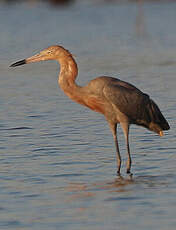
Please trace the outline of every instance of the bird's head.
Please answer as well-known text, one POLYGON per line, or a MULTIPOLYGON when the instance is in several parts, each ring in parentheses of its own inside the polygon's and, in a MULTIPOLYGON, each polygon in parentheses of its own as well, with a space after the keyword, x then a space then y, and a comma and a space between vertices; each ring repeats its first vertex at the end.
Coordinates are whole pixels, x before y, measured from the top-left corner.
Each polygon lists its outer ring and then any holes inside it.
POLYGON ((56 46, 51 46, 41 51, 33 56, 30 57, 14 63, 11 65, 9 66, 11 67, 15 67, 21 65, 30 63, 43 61, 50 60, 60 60, 65 58, 69 56, 72 56, 70 52, 61 46, 55 45, 56 46))

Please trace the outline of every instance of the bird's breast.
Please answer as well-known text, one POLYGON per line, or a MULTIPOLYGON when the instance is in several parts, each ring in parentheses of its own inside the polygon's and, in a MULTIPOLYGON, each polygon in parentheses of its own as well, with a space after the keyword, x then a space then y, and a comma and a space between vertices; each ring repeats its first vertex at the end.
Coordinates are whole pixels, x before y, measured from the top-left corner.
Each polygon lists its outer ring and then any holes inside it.
POLYGON ((90 95, 92 96, 85 94, 80 95, 69 93, 71 92, 65 92, 67 95, 69 97, 74 101, 89 108, 94 111, 104 114, 105 112, 105 107, 103 99, 102 99, 98 97, 93 95, 94 96, 90 95))
POLYGON ((91 110, 104 114, 105 110, 104 112, 104 104, 103 100, 100 99, 96 97, 92 96, 91 96, 87 98, 86 98, 85 102, 85 106, 89 107, 91 110))

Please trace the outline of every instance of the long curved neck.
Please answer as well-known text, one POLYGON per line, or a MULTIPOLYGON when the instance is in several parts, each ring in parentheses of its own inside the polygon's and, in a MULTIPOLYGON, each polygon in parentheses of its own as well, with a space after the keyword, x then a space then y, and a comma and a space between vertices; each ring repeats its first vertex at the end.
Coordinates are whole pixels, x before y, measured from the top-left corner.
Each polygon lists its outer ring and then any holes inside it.
POLYGON ((81 96, 81 86, 78 86, 75 81, 76 78, 78 74, 78 70, 77 65, 75 61, 71 55, 63 58, 57 59, 57 60, 60 64, 60 71, 58 79, 58 83, 60 87, 68 97, 69 97, 73 100, 79 102, 77 103, 82 103, 80 102, 81 96))

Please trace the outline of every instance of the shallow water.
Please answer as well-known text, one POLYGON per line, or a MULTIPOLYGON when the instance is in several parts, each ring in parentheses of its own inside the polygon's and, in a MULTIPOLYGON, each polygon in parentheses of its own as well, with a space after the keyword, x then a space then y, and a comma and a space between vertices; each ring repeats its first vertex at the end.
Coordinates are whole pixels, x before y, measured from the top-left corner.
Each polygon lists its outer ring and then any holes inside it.
POLYGON ((176 209, 175 195, 176 191, 175 120, 176 109, 175 104, 176 93, 175 89, 176 85, 175 75, 176 71, 176 29, 175 25, 176 17, 176 3, 145 3, 140 12, 137 4, 88 4, 79 2, 67 8, 52 8, 45 4, 30 5, 24 4, 0 5, 1 34, 0 39, 0 110, 1 114, 0 135, 0 229, 27 229, 102 230, 128 229, 175 230, 176 221, 175 217, 176 209), (116 177, 115 147, 109 128, 103 117, 69 100, 59 88, 57 84, 58 64, 50 62, 31 64, 12 69, 8 67, 11 63, 32 55, 36 52, 53 44, 62 44, 74 54, 79 66, 79 76, 78 81, 81 85, 99 75, 110 75, 118 77, 134 84, 154 98, 171 125, 171 129, 161 138, 140 127, 132 126, 130 132, 130 141, 133 163, 132 167, 133 177, 129 177, 125 173, 126 152, 123 135, 119 127, 119 138, 121 154, 123 159, 122 177, 116 177))

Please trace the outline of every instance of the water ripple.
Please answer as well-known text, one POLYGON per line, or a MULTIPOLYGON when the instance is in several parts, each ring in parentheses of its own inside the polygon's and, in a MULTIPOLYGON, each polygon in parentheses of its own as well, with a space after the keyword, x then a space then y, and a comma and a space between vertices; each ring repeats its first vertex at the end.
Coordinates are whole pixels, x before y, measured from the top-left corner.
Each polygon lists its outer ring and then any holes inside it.
POLYGON ((12 131, 15 130, 13 131, 18 130, 30 130, 34 128, 28 127, 14 127, 10 128, 0 129, 1 132, 1 130, 4 131, 12 131))

